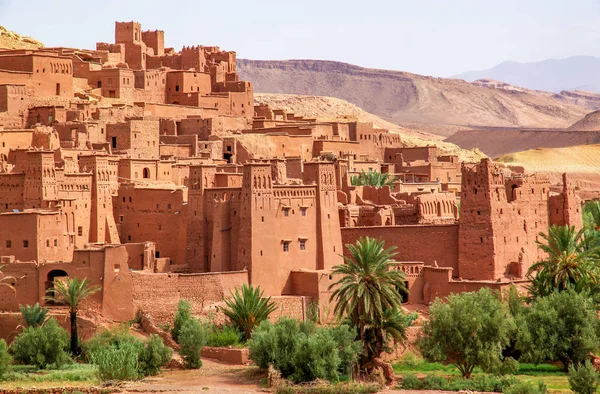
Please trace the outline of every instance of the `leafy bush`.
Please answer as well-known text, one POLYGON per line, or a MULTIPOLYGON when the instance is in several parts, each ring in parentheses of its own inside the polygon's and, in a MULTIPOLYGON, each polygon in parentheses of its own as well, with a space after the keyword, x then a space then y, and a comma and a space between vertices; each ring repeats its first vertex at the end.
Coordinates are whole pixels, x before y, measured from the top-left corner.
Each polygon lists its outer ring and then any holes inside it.
POLYGON ((36 327, 27 327, 16 337, 10 348, 10 350, 16 360, 21 363, 30 365, 34 365, 41 369, 43 369, 52 364, 58 367, 70 360, 68 353, 69 339, 68 333, 62 328, 59 325, 55 319, 51 318, 44 325, 36 327))
POLYGON ((362 347, 361 341, 354 341, 356 334, 349 327, 344 325, 332 328, 318 327, 312 322, 300 322, 287 318, 283 318, 274 324, 264 320, 254 331, 252 339, 248 343, 250 357, 258 366, 264 369, 270 364, 281 373, 284 378, 288 378, 296 382, 312 381, 318 379, 338 380, 340 373, 345 373, 351 365, 355 364, 362 347))
POLYGON ((209 335, 207 341, 207 346, 220 347, 235 346, 240 344, 241 334, 234 328, 230 326, 226 326, 222 328, 213 328, 212 332, 209 335))
POLYGON ((423 382, 413 374, 405 374, 407 375, 403 375, 402 379, 401 388, 407 390, 421 390, 423 385, 423 382))
POLYGON ((111 331, 106 330, 98 334, 86 344, 86 350, 91 363, 97 365, 99 378, 104 381, 111 380, 134 380, 141 377, 158 374, 161 367, 169 361, 173 353, 171 349, 166 346, 158 335, 151 335, 149 340, 145 342, 135 337, 124 328, 111 331))
POLYGON ((229 318, 236 329, 242 333, 244 340, 249 340, 252 334, 252 330, 268 317, 276 308, 275 304, 269 300, 272 298, 263 296, 264 292, 259 287, 255 287, 244 283, 240 292, 239 288, 235 288, 235 292, 230 293, 232 297, 224 300, 226 306, 222 310, 225 315, 229 318))
POLYGON ((173 354, 173 350, 164 344, 163 340, 157 334, 152 334, 139 355, 139 371, 144 376, 150 376, 157 375, 160 371, 162 366, 169 362, 173 354))
POLYGON ((43 325, 47 319, 48 308, 42 307, 38 302, 34 305, 20 305, 19 307, 21 315, 26 327, 37 327, 43 325))
POLYGON ((184 299, 181 299, 178 304, 178 308, 175 317, 171 334, 174 340, 179 344, 179 335, 180 331, 184 325, 192 319, 192 308, 190 302, 184 299))
POLYGON ((599 386, 599 378, 598 373, 590 361, 588 360, 584 364, 580 364, 576 369, 572 364, 569 368, 569 377, 568 379, 571 390, 578 394, 595 394, 599 386))
POLYGON ((182 326, 179 335, 179 344, 181 345, 180 354, 182 357, 186 368, 194 369, 202 367, 201 355, 201 351, 206 342, 208 335, 207 329, 196 319, 191 319, 182 326))
POLYGON ((8 348, 6 343, 4 339, 0 339, 0 377, 4 376, 12 362, 12 358, 8 352, 8 348))
POLYGON ((429 375, 427 376, 426 376, 422 383, 422 389, 425 390, 444 390, 448 385, 448 380, 440 376, 434 375, 429 375))
POLYGON ((511 357, 506 357, 501 364, 496 367, 494 371, 497 374, 501 376, 509 375, 513 375, 517 373, 519 369, 520 365, 518 361, 511 357))
POLYGON ((502 392, 505 394, 547 394, 547 387, 543 381, 539 381, 537 386, 530 382, 518 382, 505 388, 502 392))

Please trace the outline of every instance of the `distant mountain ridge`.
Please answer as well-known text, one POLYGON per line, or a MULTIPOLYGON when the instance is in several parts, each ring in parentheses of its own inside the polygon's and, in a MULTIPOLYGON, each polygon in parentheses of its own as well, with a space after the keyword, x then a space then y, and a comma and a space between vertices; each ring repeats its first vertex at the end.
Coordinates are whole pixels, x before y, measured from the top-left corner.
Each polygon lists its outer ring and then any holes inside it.
POLYGON ((576 90, 600 93, 600 58, 591 56, 574 56, 563 59, 549 59, 537 62, 523 63, 508 61, 499 64, 487 70, 469 71, 453 76, 470 82, 481 79, 492 79, 500 81, 530 89, 541 90, 558 93, 562 91, 572 91, 576 90))
POLYGON ((589 112, 600 108, 600 95, 565 92, 561 94, 530 90, 508 85, 481 81, 472 84, 459 79, 429 77, 406 72, 365 68, 341 62, 313 60, 295 60, 273 61, 238 59, 237 69, 242 79, 252 81, 257 93, 279 93, 336 97, 350 102, 386 120, 406 127, 427 131, 446 136, 464 128, 483 127, 500 127, 561 128, 568 127, 589 112))

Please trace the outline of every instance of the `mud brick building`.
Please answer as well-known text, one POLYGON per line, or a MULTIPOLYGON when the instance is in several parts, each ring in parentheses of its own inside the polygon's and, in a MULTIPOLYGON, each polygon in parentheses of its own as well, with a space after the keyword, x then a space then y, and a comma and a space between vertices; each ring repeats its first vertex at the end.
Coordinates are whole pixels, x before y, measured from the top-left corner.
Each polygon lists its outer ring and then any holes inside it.
POLYGON ((137 22, 116 22, 114 43, 98 43, 95 49, 57 48, 0 51, 0 258, 4 274, 14 276, 15 290, 0 286, 0 338, 15 335, 19 304, 45 303, 44 294, 63 276, 86 277, 103 288, 89 300, 104 319, 130 321, 141 308, 160 322, 172 320, 179 298, 190 299, 196 313, 222 320, 216 309, 234 287, 247 283, 260 286, 278 305, 279 314, 305 318, 310 303, 318 303, 322 313, 329 309, 331 267, 343 263, 344 245, 366 235, 386 241, 387 246, 397 246, 397 268, 406 271, 410 293, 407 303, 428 304, 436 297, 487 286, 497 288, 524 281, 525 271, 542 256, 534 243, 538 233, 553 224, 581 225, 581 202, 566 176, 560 193, 552 192, 549 180, 541 174, 526 175, 484 160, 479 163, 460 163, 457 156, 442 155, 436 146, 407 147, 400 136, 361 121, 308 119, 267 105, 254 105, 252 83, 240 80, 236 70, 236 53, 213 46, 187 46, 178 51, 166 46, 163 30, 144 31, 137 22), (394 185, 378 189, 352 186, 350 179, 361 172, 378 171, 395 176, 394 185))

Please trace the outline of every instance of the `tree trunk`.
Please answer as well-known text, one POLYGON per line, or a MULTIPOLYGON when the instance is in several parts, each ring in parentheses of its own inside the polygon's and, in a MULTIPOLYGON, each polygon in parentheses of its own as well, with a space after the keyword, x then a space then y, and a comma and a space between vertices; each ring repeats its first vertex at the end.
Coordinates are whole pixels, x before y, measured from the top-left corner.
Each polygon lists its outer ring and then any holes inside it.
POLYGON ((70 311, 71 338, 71 341, 70 346, 71 352, 74 356, 78 356, 80 352, 79 351, 78 335, 77 322, 77 313, 74 311, 70 311))

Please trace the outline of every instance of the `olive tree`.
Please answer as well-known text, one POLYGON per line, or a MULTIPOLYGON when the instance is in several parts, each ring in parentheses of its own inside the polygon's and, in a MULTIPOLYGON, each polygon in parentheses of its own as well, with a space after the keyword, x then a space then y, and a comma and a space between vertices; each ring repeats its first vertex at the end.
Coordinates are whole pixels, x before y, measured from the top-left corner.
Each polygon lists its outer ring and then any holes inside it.
POLYGON ((422 353, 427 360, 455 365, 461 372, 464 378, 470 378, 474 368, 478 366, 486 370, 494 370, 503 364, 502 351, 510 342, 510 336, 514 326, 514 321, 509 312, 507 305, 500 300, 500 293, 484 288, 476 292, 470 292, 448 296, 446 302, 437 298, 430 308, 430 318, 423 328, 423 336, 419 343, 422 353))
POLYGON ((570 364, 579 364, 585 361, 589 353, 595 350, 599 343, 598 331, 600 327, 594 302, 588 294, 579 292, 574 289, 569 289, 564 291, 556 291, 548 296, 535 299, 518 319, 518 331, 517 346, 522 352, 523 360, 538 363, 549 361, 561 361, 566 372, 570 364))

